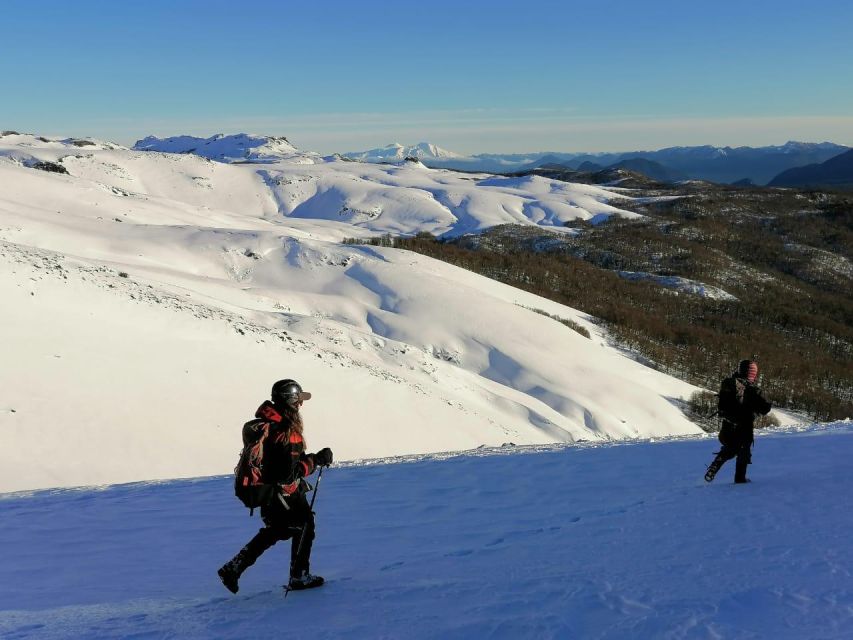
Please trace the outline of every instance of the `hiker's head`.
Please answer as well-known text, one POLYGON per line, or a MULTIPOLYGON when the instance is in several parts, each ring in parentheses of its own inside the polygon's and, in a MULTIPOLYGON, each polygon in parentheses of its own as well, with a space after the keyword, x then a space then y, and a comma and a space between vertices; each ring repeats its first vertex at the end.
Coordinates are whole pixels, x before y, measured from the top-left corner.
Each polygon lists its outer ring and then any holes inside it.
POLYGON ((755 382, 758 374, 758 366, 755 361, 746 359, 739 363, 737 372, 740 377, 744 378, 750 382, 755 382))
POLYGON ((274 383, 271 392, 271 399, 274 404, 282 408, 286 407, 296 409, 306 400, 310 399, 313 394, 303 391, 301 386, 295 381, 291 379, 284 379, 274 383))

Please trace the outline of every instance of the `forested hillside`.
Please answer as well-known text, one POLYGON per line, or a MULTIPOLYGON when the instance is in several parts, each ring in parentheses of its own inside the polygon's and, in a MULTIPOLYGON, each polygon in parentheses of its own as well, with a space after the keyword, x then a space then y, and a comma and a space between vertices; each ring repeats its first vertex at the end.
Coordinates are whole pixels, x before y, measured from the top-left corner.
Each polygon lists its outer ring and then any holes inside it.
POLYGON ((424 234, 411 238, 383 238, 375 241, 430 255, 590 313, 602 321, 617 341, 664 371, 713 390, 739 359, 756 355, 761 364, 763 388, 777 405, 809 413, 820 420, 853 416, 853 255, 853 197, 833 193, 688 184, 668 190, 648 191, 649 200, 619 205, 645 215, 641 220, 610 220, 596 226, 576 224, 574 233, 555 233, 536 228, 501 226, 481 235, 441 241, 424 234))

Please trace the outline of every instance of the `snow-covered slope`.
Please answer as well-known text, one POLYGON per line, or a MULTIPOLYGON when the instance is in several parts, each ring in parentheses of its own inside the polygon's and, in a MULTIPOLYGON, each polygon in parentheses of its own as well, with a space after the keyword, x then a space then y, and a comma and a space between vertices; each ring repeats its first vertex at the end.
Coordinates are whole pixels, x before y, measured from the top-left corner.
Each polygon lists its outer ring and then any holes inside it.
POLYGON ((194 156, 135 151, 107 146, 91 150, 25 136, 6 136, 0 139, 0 280, 5 329, 0 336, 0 491, 225 473, 233 466, 242 422, 249 418, 276 378, 295 377, 316 396, 304 409, 316 442, 332 446, 339 459, 472 448, 483 444, 563 442, 698 433, 677 406, 694 388, 634 362, 607 345, 598 328, 582 313, 425 257, 395 250, 341 245, 341 238, 388 230, 457 232, 512 220, 527 224, 554 224, 573 216, 622 215, 605 202, 611 191, 532 178, 465 178, 450 172, 338 162, 319 164, 224 164, 194 156), (530 308, 579 322, 593 333, 591 340, 530 308), (22 156, 66 167, 68 175, 28 168, 22 156), (374 218, 364 213, 385 206, 374 218))
MULTIPOLYGON (((268 162, 247 164, 212 161, 196 153, 186 154, 79 147, 69 143, 24 135, 0 135, 0 159, 28 167, 44 161, 60 166, 68 175, 89 181, 91 187, 134 199, 166 198, 165 207, 195 205, 251 217, 281 220, 281 216, 342 222, 371 232, 409 234, 426 231, 439 235, 458 235, 508 223, 544 225, 559 230, 574 220, 600 221, 610 216, 638 217, 607 202, 612 199, 624 199, 626 194, 590 185, 576 185, 539 178, 499 178, 429 169, 417 163, 384 166, 335 160, 328 161, 297 151, 281 157, 269 156, 268 162)), ((167 148, 184 149, 186 144, 174 144, 167 148)), ((233 149, 235 136, 231 136, 227 147, 233 149)))
POLYGON ((701 282, 677 276, 662 276, 650 273, 627 271, 617 271, 618 275, 623 278, 629 280, 648 280, 656 283, 664 287, 688 294, 696 295, 714 300, 737 300, 736 297, 721 289, 701 282))
POLYGON ((259 524, 232 496, 229 477, 83 490, 52 491, 0 498, 0 636, 7 638, 272 638, 297 633, 316 638, 574 638, 847 640, 853 627, 851 511, 844 506, 853 476, 853 430, 849 424, 757 438, 750 485, 732 485, 732 467, 725 467, 711 486, 701 477, 717 446, 713 439, 529 450, 520 455, 490 455, 337 468, 324 472, 316 503, 317 533, 311 569, 330 580, 322 589, 282 596, 290 543, 277 544, 243 575, 237 596, 224 591, 215 570, 252 537, 259 524))

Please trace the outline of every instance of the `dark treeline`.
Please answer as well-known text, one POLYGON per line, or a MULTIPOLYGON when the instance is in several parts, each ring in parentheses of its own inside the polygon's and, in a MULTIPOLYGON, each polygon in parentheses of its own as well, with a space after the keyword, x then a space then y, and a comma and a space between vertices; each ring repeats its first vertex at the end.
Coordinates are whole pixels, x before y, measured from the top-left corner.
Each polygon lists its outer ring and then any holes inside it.
POLYGON ((406 249, 427 255, 578 309, 598 318, 620 344, 636 351, 662 371, 713 390, 741 358, 756 355, 760 363, 763 388, 774 403, 825 420, 853 416, 853 296, 850 291, 851 275, 843 270, 853 244, 852 208, 847 200, 830 199, 824 202, 790 200, 788 209, 777 204, 775 215, 769 215, 766 192, 758 191, 753 203, 740 191, 716 193, 710 203, 699 196, 642 207, 647 217, 638 222, 615 220, 596 227, 584 228, 577 237, 556 236, 533 227, 500 227, 483 235, 440 241, 427 234, 406 238, 373 238, 369 243, 406 249), (650 281, 624 279, 619 270, 679 276, 715 285, 738 299, 716 299, 678 292, 650 281))

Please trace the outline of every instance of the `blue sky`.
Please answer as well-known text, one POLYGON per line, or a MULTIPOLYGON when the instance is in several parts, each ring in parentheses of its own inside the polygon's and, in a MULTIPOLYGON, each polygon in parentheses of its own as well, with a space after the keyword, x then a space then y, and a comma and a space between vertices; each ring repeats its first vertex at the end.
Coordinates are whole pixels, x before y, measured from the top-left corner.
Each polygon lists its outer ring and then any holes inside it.
POLYGON ((590 151, 648 149, 680 144, 758 145, 783 143, 789 139, 853 143, 853 4, 820 0, 635 2, 611 0, 443 1, 302 0, 256 1, 56 1, 6 0, 2 4, 3 53, 0 57, 0 127, 48 135, 94 136, 128 144, 148 134, 162 135, 248 132, 287 136, 297 146, 326 153, 374 148, 394 141, 410 144, 425 140, 458 152, 590 151))

